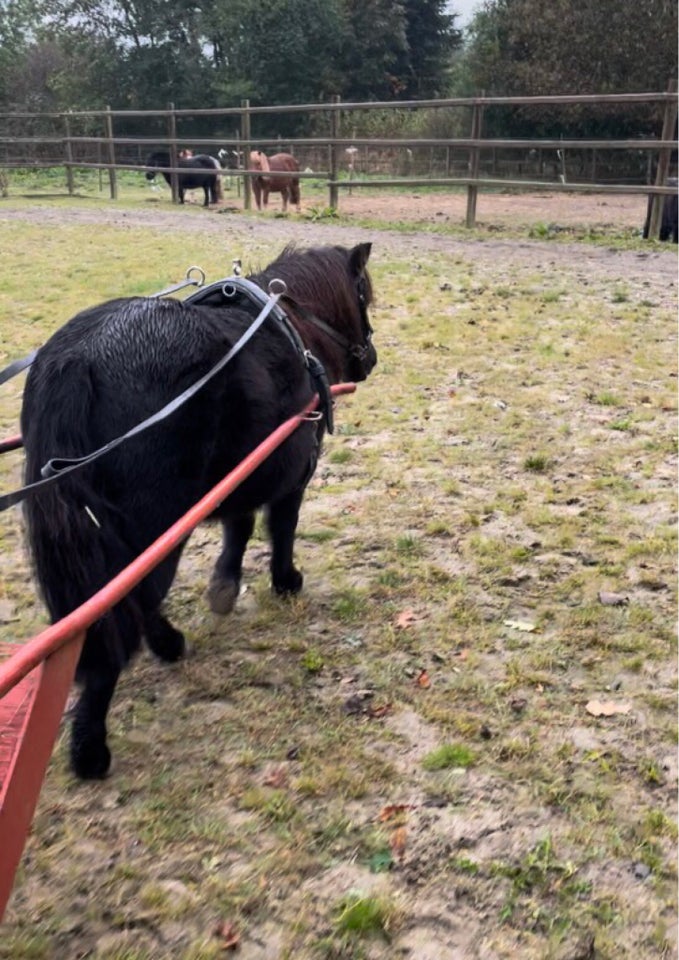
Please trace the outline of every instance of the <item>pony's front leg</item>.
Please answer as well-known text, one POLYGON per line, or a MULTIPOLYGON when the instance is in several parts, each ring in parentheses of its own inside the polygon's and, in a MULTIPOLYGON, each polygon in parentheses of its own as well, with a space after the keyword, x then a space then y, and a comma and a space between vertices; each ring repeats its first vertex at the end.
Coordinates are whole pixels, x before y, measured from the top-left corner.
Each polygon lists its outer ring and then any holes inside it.
POLYGON ((269 506, 268 523, 272 546, 271 565, 272 589, 277 593, 282 595, 299 593, 303 585, 303 574, 295 568, 293 561, 294 543, 300 508, 305 488, 302 487, 269 506))
POLYGON ((216 563, 207 592, 207 596, 210 608, 214 613, 222 615, 231 612, 236 602, 239 593, 242 574, 242 563, 246 547, 254 528, 255 514, 249 513, 223 520, 223 550, 216 563))
POLYGON ((106 742, 107 736, 106 717, 119 675, 119 668, 113 665, 107 657, 98 663, 91 663, 84 669, 79 668, 78 679, 83 685, 82 691, 75 709, 71 732, 70 756, 71 766, 75 774, 82 779, 103 779, 107 774, 110 766, 111 754, 106 742))
POLYGON ((205 186, 203 187, 204 191, 204 202, 203 206, 206 207, 210 206, 209 205, 210 195, 210 190, 209 186, 205 186))
POLYGON ((284 189, 281 191, 282 201, 282 212, 285 213, 287 212, 289 192, 288 189, 284 189))

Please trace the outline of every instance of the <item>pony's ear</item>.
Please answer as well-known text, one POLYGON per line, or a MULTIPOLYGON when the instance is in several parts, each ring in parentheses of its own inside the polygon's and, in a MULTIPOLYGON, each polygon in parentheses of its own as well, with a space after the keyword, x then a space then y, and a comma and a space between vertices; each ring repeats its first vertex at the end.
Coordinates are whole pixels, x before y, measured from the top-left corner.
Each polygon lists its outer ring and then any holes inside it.
POLYGON ((359 275, 364 270, 370 255, 372 243, 368 242, 359 244, 352 249, 349 256, 349 267, 352 274, 359 275))

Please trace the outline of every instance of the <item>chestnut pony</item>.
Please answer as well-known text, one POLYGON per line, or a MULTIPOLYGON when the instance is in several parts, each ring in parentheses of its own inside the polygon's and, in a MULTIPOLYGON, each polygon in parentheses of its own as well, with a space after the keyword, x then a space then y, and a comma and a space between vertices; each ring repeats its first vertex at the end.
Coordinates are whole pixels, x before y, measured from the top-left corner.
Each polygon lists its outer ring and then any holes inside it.
MULTIPOLYGON (((295 204, 298 212, 300 211, 300 187, 298 178, 288 177, 278 177, 274 176, 253 177, 252 183, 257 209, 267 208, 268 204, 269 193, 280 192, 282 197, 283 212, 287 212, 288 200, 295 204)), ((250 170, 262 170, 265 173, 280 171, 294 172, 299 170, 299 163, 292 155, 285 153, 279 153, 269 157, 260 150, 250 152, 250 170)))

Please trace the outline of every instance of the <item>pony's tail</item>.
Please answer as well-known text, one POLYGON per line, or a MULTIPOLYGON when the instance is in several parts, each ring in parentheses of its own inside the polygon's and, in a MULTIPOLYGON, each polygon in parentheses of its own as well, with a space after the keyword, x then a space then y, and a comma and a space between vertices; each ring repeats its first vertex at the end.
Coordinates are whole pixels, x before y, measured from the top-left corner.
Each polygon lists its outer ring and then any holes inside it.
POLYGON ((212 192, 212 201, 217 202, 224 199, 223 185, 221 175, 222 171, 222 167, 219 159, 210 156, 210 159, 217 171, 212 192))
MULTIPOLYGON (((85 602, 133 559, 135 551, 123 541, 120 517, 92 480, 94 464, 56 481, 25 501, 24 512, 28 545, 36 578, 52 622, 56 622, 85 602)), ((88 658, 105 659, 122 669, 140 645, 142 629, 141 609, 134 595, 129 595, 88 631, 88 658)), ((23 431, 26 451, 26 481, 30 483, 40 478, 40 468, 56 451, 72 449, 50 417, 49 407, 42 403, 34 412, 42 415, 33 418, 23 431)), ((60 423, 69 423, 68 435, 88 437, 91 385, 79 377, 77 385, 71 382, 68 392, 51 383, 50 404, 59 412, 60 423)), ((29 376, 27 401, 32 401, 29 376)), ((46 389, 39 386, 35 389, 45 397, 46 389)))

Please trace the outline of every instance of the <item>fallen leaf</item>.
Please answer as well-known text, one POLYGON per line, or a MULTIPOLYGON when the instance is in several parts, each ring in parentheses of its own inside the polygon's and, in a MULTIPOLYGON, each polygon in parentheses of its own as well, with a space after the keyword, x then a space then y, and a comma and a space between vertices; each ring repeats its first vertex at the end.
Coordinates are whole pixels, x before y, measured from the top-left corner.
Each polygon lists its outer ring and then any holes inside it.
POLYGON ((431 681, 427 672, 426 669, 422 669, 416 678, 415 681, 416 686, 423 688, 429 688, 431 685, 431 681))
POLYGON ((456 658, 463 661, 467 660, 470 652, 469 648, 462 648, 453 654, 456 658))
POLYGON ((270 771, 263 781, 264 785, 279 789, 287 786, 287 771, 281 766, 270 771))
POLYGON ((240 937, 234 924, 226 921, 222 921, 217 924, 212 934, 221 940, 220 947, 223 950, 234 950, 238 948, 240 941, 240 937))
POLYGON ((590 700, 586 705, 585 710, 593 716, 612 716, 618 714, 628 714, 631 710, 631 704, 618 703, 611 701, 606 701, 590 700))
POLYGON ((535 624, 522 620, 505 620, 503 622, 505 626, 525 632, 533 632, 536 628, 535 624))
POLYGON ((388 715, 392 710, 392 705, 390 702, 379 706, 374 706, 370 705, 367 710, 367 714, 370 718, 379 719, 388 715))
POLYGON ((526 699, 521 698, 517 698, 510 701, 510 706, 512 710, 516 713, 522 712, 525 708, 527 704, 526 699))
POLYGON ((415 612, 412 608, 407 608, 398 615, 396 619, 396 626, 402 629, 406 629, 419 619, 418 618, 415 612))
POLYGON ((599 600, 603 605, 618 606, 628 605, 630 599, 625 595, 610 592, 600 591, 598 595, 599 600))
POLYGON ((378 820, 381 822, 387 822, 395 818, 400 816, 409 810, 416 809, 415 805, 411 804, 390 804, 383 807, 378 816, 378 820))
POLYGON ((402 861, 405 855, 407 836, 407 831, 405 826, 400 826, 393 829, 390 839, 390 847, 394 856, 398 861, 402 861))

